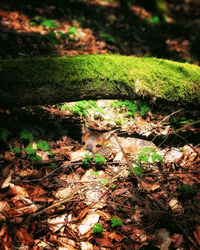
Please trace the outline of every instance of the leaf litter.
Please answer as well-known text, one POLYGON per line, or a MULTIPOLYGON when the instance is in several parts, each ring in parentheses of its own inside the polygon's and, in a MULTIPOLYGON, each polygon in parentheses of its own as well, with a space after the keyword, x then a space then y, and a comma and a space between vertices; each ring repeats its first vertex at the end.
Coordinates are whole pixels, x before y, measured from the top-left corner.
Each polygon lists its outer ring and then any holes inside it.
MULTIPOLYGON (((180 150, 180 140, 176 147, 176 140, 167 138, 169 145, 174 143, 174 148, 181 154, 177 158, 171 155, 165 161, 157 162, 144 162, 141 174, 136 177, 131 172, 126 161, 123 157, 115 161, 114 152, 110 152, 106 162, 100 163, 92 161, 85 164, 82 160, 84 154, 70 162, 70 155, 83 150, 80 141, 81 134, 80 129, 80 123, 88 123, 90 127, 99 131, 110 130, 112 126, 109 119, 98 119, 90 112, 88 117, 75 115, 67 110, 61 112, 59 107, 41 107, 41 115, 38 117, 34 110, 26 109, 26 115, 30 116, 30 123, 23 120, 24 113, 20 109, 12 115, 8 115, 4 122, 11 133, 1 147, 1 191, 0 216, 2 224, 0 233, 4 249, 19 246, 34 249, 40 246, 73 249, 99 249, 103 247, 122 249, 139 249, 153 246, 162 249, 174 249, 178 247, 195 249, 199 248, 199 204, 200 200, 199 179, 200 173, 199 169, 200 151, 198 147, 189 143, 180 150), (9 152, 9 146, 18 145, 22 151, 27 142, 19 138, 22 124, 33 136, 29 143, 36 149, 37 141, 43 141, 39 149, 41 157, 41 161, 32 161, 27 158, 29 152, 17 153, 9 152), (93 227, 99 222, 103 229, 102 233, 93 233, 93 227), (112 227, 111 219, 116 217, 121 221, 118 226, 112 227), (47 143, 54 156, 45 156, 47 143), (16 119, 14 128, 10 123, 11 119, 16 119), (33 117, 36 118, 34 124, 32 121, 33 117), (42 120, 38 124, 37 120, 42 120)), ((134 134, 141 135, 147 140, 154 138, 166 129, 166 133, 161 133, 163 142, 172 131, 170 119, 165 119, 165 124, 160 123, 164 117, 150 112, 142 118, 138 115, 132 118, 127 118, 130 124, 134 124, 134 134), (148 123, 149 136, 145 137, 143 133, 147 128, 148 123)), ((193 138, 192 133, 196 136, 199 132, 198 126, 185 126, 182 132, 179 125, 180 136, 188 139, 193 138)), ((106 113, 110 114, 111 120, 115 123, 116 110, 109 106, 106 100, 104 104, 102 99, 100 105, 106 113)), ((129 126, 125 122, 121 127, 121 133, 132 136, 133 127, 129 126)), ((1 115, 6 115, 2 110, 1 115)), ((161 143, 160 139, 155 143, 161 143)))

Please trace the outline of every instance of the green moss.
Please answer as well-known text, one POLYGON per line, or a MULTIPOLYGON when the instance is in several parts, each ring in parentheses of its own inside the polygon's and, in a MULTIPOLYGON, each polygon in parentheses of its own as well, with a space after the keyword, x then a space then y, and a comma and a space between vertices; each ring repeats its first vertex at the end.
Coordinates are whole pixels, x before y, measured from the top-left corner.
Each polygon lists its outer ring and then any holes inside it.
POLYGON ((87 85, 87 89, 91 90, 106 87, 107 92, 111 91, 115 89, 120 89, 122 95, 127 95, 127 91, 131 91, 141 94, 150 93, 157 97, 164 98, 168 100, 182 100, 190 101, 196 99, 200 100, 200 69, 198 66, 161 59, 151 58, 146 57, 140 58, 130 56, 112 55, 80 55, 76 56, 55 58, 42 58, 24 59, 0 60, 0 80, 2 90, 7 87, 13 86, 17 88, 21 86, 34 87, 41 87, 45 85, 49 85, 53 87, 60 86, 68 86, 71 90, 75 86, 80 89, 87 85))

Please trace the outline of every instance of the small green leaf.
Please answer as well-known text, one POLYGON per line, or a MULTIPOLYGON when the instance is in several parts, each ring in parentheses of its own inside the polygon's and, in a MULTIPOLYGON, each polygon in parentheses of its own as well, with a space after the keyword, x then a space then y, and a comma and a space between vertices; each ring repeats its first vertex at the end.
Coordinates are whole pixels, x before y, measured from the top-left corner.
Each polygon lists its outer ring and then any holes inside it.
POLYGON ((141 166, 134 166, 136 165, 133 166, 135 173, 136 174, 139 176, 142 176, 142 173, 143 171, 141 166))
POLYGON ((103 156, 98 154, 94 154, 94 159, 95 163, 106 163, 106 160, 104 156, 103 158, 103 156))
POLYGON ((91 163, 93 158, 92 155, 91 157, 89 153, 87 153, 86 155, 85 153, 85 158, 83 159, 82 160, 83 163, 86 164, 91 163))
POLYGON ((92 175, 99 176, 99 172, 95 171, 94 172, 93 170, 92 175))
POLYGON ((161 162, 162 160, 162 156, 158 155, 160 154, 154 153, 152 156, 152 161, 155 162, 158 160, 158 162, 161 162))
POLYGON ((28 146, 23 150, 25 151, 29 154, 31 155, 35 155, 35 153, 36 153, 34 148, 32 146, 28 146))
POLYGON ((71 28, 70 26, 69 33, 70 34, 74 35, 76 32, 77 28, 74 26, 72 26, 71 28))
POLYGON ((49 156, 54 156, 54 153, 51 151, 49 151, 49 156))
POLYGON ((117 218, 118 217, 112 217, 110 218, 111 222, 111 227, 122 226, 123 224, 122 220, 117 218))
POLYGON ((105 185, 110 182, 109 181, 108 179, 104 179, 101 181, 103 185, 105 185))
POLYGON ((57 22, 55 20, 51 19, 47 19, 45 20, 41 23, 42 25, 47 27, 50 28, 55 28, 59 26, 57 22))
POLYGON ((32 142, 34 138, 33 134, 32 134, 26 130, 23 130, 20 135, 20 139, 29 140, 27 141, 32 142))
POLYGON ((114 189, 118 186, 116 184, 112 184, 109 186, 113 189, 114 189))
POLYGON ((6 128, 1 131, 0 139, 4 141, 5 142, 7 142, 8 136, 12 135, 11 134, 11 132, 6 128))
POLYGON ((18 146, 14 146, 16 147, 10 149, 10 151, 15 152, 13 153, 18 154, 22 151, 21 150, 18 146))
POLYGON ((32 161, 41 161, 42 159, 39 155, 35 154, 36 155, 29 155, 28 158, 29 159, 32 161))
POLYGON ((103 226, 98 223, 97 222, 93 228, 92 227, 93 233, 99 233, 103 232, 103 226))
POLYGON ((195 188, 189 185, 183 184, 182 186, 181 184, 180 191, 181 191, 186 194, 192 194, 196 192, 195 188))
POLYGON ((116 39, 111 35, 107 33, 101 33, 98 35, 102 38, 105 38, 108 42, 115 43, 116 43, 116 39))
POLYGON ((49 151, 50 149, 49 144, 45 141, 41 141, 37 143, 37 149, 39 149, 45 151, 49 151))

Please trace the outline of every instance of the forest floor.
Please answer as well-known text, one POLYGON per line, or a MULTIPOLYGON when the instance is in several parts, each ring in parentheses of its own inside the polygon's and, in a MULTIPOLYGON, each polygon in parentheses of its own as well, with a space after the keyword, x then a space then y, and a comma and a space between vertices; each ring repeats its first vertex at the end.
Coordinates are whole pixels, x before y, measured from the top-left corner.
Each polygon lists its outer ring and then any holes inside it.
MULTIPOLYGON (((199 125, 200 111, 182 107, 167 108, 151 107, 139 102, 98 100, 38 107, 15 108, 11 110, 0 110, 0 249, 118 249, 191 249, 200 249, 200 152, 199 143, 200 130, 199 125), (125 159, 123 154, 116 160, 116 152, 112 151, 104 158, 88 154, 83 148, 81 140, 81 124, 87 124, 92 131, 104 132, 119 128, 118 134, 126 140, 135 137, 155 142, 157 150, 147 148, 134 158, 125 159), (157 155, 164 149, 168 150, 161 158, 157 155)), ((9 58, 19 58, 63 56, 83 54, 100 54, 105 53, 135 56, 152 56, 200 65, 200 4, 198 0, 166 1, 169 12, 168 22, 164 22, 160 15, 149 1, 135 1, 127 8, 120 7, 117 1, 86 0, 56 1, 13 1, 0 0, 0 57, 4 59, 9 58)))

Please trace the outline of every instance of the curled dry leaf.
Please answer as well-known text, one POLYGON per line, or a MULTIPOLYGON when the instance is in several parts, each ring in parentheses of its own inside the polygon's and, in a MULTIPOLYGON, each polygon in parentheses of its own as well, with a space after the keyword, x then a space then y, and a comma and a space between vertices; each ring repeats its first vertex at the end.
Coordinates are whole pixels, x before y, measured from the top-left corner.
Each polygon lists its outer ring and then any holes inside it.
POLYGON ((18 199, 29 198, 29 194, 28 193, 23 187, 15 185, 11 183, 10 182, 9 188, 10 186, 11 192, 16 196, 14 197, 18 199))

